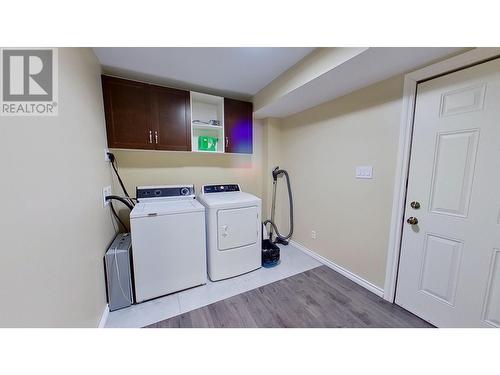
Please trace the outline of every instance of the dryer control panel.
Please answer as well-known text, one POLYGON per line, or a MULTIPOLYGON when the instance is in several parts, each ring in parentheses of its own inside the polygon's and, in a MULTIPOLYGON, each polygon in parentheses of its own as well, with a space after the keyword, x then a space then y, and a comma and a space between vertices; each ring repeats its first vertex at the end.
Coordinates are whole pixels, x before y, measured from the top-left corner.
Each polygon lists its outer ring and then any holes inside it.
POLYGON ((202 189, 203 193, 211 193, 230 192, 236 192, 240 191, 240 188, 238 184, 225 184, 221 185, 204 185, 202 189))

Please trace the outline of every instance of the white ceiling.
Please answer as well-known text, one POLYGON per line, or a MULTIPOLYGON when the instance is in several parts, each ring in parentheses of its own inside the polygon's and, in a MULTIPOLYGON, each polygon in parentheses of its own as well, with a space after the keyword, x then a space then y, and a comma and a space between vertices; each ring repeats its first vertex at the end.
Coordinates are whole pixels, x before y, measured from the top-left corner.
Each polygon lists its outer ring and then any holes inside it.
POLYGON ((137 78, 144 77, 181 88, 195 90, 203 89, 207 92, 223 94, 229 94, 240 97, 251 97, 276 78, 314 50, 314 48, 169 48, 119 48, 108 47, 104 48, 93 48, 105 72, 127 75, 131 78, 137 78))
POLYGON ((272 101, 255 112, 256 118, 277 117, 285 117, 302 111, 396 75, 411 71, 467 49, 452 47, 412 47, 382 48, 381 47, 369 48, 340 65, 290 92, 272 101))

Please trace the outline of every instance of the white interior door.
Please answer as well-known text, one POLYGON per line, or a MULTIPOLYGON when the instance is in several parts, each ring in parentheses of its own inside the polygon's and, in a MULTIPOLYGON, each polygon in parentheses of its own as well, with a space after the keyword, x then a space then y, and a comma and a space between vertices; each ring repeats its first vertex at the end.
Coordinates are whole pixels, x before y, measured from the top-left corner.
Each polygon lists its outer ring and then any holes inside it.
POLYGON ((396 296, 396 303, 439 327, 500 327, 500 59, 488 62, 418 84, 414 124, 412 149, 407 194, 407 202, 396 296))

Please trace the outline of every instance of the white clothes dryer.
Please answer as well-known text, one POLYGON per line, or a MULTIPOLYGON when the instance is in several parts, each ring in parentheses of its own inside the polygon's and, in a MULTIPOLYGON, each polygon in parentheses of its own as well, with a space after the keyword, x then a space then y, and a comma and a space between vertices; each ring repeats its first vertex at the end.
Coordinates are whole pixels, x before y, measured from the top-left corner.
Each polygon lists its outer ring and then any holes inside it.
POLYGON ((208 273, 210 280, 215 281, 225 279, 246 273, 261 267, 261 199, 248 193, 242 192, 238 184, 221 184, 219 185, 204 185, 198 198, 199 202, 205 206, 206 210, 207 254, 208 273))

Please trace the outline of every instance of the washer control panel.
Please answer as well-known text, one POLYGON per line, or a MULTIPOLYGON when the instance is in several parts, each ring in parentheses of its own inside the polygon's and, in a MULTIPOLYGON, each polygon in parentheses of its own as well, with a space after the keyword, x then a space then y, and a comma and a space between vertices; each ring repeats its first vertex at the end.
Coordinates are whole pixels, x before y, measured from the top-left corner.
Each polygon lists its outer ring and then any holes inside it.
POLYGON ((221 185, 204 185, 202 189, 203 193, 211 193, 230 192, 236 192, 240 191, 240 188, 238 184, 225 184, 221 185))
POLYGON ((178 197, 195 198, 195 192, 194 185, 176 185, 174 186, 140 186, 136 188, 136 196, 139 201, 144 199, 165 198, 180 198, 178 197))

